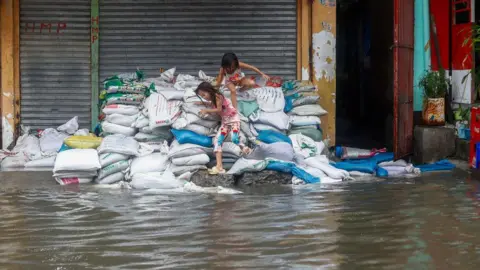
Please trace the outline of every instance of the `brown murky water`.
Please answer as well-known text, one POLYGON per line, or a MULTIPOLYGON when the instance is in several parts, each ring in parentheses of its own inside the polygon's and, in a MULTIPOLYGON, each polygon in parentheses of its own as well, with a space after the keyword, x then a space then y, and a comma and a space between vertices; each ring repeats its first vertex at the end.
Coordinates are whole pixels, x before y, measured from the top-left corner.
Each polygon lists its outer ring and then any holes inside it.
POLYGON ((239 195, 211 195, 199 194, 165 195, 142 191, 99 189, 92 186, 62 187, 53 182, 47 173, 0 173, 0 269, 271 269, 477 269, 480 264, 480 183, 473 180, 465 173, 454 174, 444 173, 416 179, 380 182, 370 181, 327 186, 317 185, 293 190, 289 188, 255 191, 239 195))

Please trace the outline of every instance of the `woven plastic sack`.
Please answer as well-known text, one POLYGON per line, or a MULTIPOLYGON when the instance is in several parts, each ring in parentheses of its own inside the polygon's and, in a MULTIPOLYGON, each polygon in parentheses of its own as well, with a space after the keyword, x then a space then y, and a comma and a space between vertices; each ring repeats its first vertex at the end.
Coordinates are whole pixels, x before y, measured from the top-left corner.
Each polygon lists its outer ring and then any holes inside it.
POLYGON ((129 137, 119 134, 111 135, 104 138, 98 150, 99 154, 110 153, 117 153, 126 155, 130 156, 134 156, 138 155, 139 144, 133 137, 129 137))
POLYGON ((210 137, 198 134, 188 130, 182 130, 172 129, 171 131, 175 137, 175 139, 179 142, 177 143, 183 144, 187 143, 194 144, 206 147, 213 147, 212 138, 210 137))

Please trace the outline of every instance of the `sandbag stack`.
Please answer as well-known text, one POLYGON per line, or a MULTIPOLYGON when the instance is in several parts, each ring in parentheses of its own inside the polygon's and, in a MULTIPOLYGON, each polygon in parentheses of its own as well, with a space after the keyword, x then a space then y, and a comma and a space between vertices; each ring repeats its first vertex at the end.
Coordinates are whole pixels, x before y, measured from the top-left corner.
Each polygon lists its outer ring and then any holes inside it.
POLYGON ((127 136, 135 136, 137 129, 131 125, 133 125, 139 115, 140 108, 143 103, 148 88, 144 84, 140 82, 143 78, 143 74, 140 70, 131 74, 120 74, 109 78, 104 81, 104 90, 100 95, 100 99, 102 102, 102 114, 99 119, 103 120, 101 124, 103 136, 114 134, 121 134, 127 136))
POLYGON ((99 184, 113 184, 124 180, 132 161, 132 158, 139 155, 139 143, 131 137, 119 134, 106 136, 98 148, 98 152, 97 159, 99 160, 100 170, 95 182, 99 184))
MULTIPOLYGON (((186 143, 180 143, 176 140, 174 140, 171 145, 168 153, 168 157, 171 163, 170 169, 173 174, 177 176, 181 175, 187 172, 193 172, 198 170, 207 169, 206 165, 210 162, 210 157, 208 156, 212 154, 212 148, 208 146, 203 146, 199 144, 184 142, 186 143)), ((174 136, 175 134, 183 141, 183 131, 174 131, 174 136)), ((191 131, 184 131, 189 133, 191 131)))
POLYGON ((320 117, 328 113, 319 105, 319 98, 316 87, 311 84, 311 83, 299 81, 287 81, 283 83, 282 87, 285 97, 285 107, 284 111, 289 115, 290 121, 290 128, 287 135, 296 134, 302 134, 309 137, 317 142, 321 141, 323 136, 319 126, 321 122, 320 117))
POLYGON ((77 184, 88 183, 93 181, 94 177, 96 177, 101 166, 99 160, 97 151, 93 149, 72 149, 63 151, 58 154, 56 159, 53 171, 53 176, 60 185, 77 184))
MULTIPOLYGON (((237 145, 231 142, 224 142, 223 146, 222 147, 222 155, 223 167, 225 170, 229 170, 238 159, 240 159, 242 155, 242 151, 240 147, 237 145)), ((212 152, 211 156, 211 160, 208 164, 207 167, 212 167, 216 166, 216 162, 215 153, 212 152)))

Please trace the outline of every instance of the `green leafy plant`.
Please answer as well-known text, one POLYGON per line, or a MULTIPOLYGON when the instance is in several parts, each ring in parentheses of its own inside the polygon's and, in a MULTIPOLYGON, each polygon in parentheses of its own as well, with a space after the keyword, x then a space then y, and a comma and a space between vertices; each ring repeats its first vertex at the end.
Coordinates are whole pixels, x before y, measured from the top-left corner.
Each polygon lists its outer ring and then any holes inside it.
MULTIPOLYGON (((468 32, 462 46, 471 49, 476 52, 480 50, 480 25, 474 24, 471 29, 467 29, 468 32)), ((469 72, 469 73, 464 76, 462 80, 462 84, 465 83, 469 76, 472 76, 472 80, 474 81, 474 86, 476 91, 477 98, 480 97, 480 70, 477 70, 473 64, 473 68, 469 72)), ((463 64, 468 61, 472 61, 472 54, 467 54, 463 60, 463 64)), ((466 30, 461 30, 464 31, 466 30)))
POLYGON ((446 94, 448 87, 448 81, 446 78, 444 69, 437 72, 435 71, 426 71, 424 75, 421 78, 419 82, 419 87, 423 89, 425 98, 444 98, 446 94))

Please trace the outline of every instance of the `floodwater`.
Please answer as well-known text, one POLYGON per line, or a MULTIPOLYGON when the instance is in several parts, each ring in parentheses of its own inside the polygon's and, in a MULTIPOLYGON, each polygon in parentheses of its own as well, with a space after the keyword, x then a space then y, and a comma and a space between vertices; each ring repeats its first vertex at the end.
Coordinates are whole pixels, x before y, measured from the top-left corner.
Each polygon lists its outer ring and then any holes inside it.
POLYGON ((51 180, 49 173, 0 173, 0 269, 319 269, 478 269, 480 262, 480 184, 464 171, 453 173, 440 173, 420 178, 383 181, 360 181, 327 186, 313 185, 294 190, 289 187, 272 189, 250 190, 246 193, 235 195, 190 194, 168 195, 142 191, 101 189, 90 186, 61 187, 51 180))

